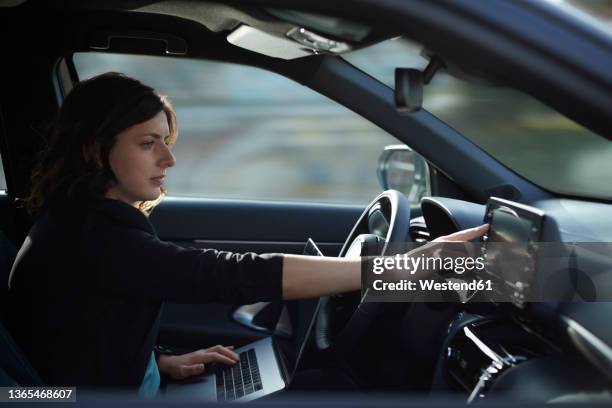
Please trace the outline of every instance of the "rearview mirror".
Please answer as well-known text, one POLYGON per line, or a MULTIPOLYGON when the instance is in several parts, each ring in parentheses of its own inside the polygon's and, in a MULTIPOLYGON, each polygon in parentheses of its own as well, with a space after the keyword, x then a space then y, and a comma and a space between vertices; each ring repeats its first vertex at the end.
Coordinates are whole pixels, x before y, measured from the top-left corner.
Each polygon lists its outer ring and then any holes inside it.
POLYGON ((418 204, 423 196, 431 195, 429 167, 425 159, 420 155, 405 145, 391 145, 385 147, 379 159, 377 171, 378 180, 383 190, 393 189, 404 193, 411 203, 418 204))
POLYGON ((419 111, 421 109, 423 98, 423 73, 417 69, 407 68, 395 68, 395 89, 394 93, 395 97, 395 103, 397 112, 401 115, 407 115, 413 112, 419 111))

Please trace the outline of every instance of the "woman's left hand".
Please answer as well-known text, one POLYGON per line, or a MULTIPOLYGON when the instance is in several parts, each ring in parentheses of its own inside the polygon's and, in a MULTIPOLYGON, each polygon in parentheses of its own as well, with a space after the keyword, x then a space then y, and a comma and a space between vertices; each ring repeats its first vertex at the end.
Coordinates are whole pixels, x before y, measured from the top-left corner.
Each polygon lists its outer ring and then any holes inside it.
POLYGON ((181 380, 192 376, 201 375, 205 370, 206 364, 215 363, 222 363, 228 365, 233 365, 239 361, 239 357, 233 350, 233 346, 226 347, 219 345, 206 349, 202 349, 186 354, 174 356, 168 355, 161 355, 158 360, 158 368, 161 373, 174 380, 181 380))

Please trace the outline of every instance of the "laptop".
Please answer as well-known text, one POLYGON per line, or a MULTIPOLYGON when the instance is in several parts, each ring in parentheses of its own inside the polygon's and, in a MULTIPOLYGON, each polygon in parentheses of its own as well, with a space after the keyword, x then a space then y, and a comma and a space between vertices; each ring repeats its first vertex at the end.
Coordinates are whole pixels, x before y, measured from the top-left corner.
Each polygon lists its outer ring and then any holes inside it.
MULTIPOLYGON (((319 302, 318 298, 286 302, 287 311, 292 325, 293 339, 284 341, 269 337, 264 338, 234 350, 240 356, 240 361, 232 366, 219 365, 211 371, 186 382, 167 384, 164 398, 227 402, 246 402, 276 393, 287 387, 296 372, 318 312, 319 302)), ((324 256, 316 245, 309 237, 302 254, 316 256, 324 256)))

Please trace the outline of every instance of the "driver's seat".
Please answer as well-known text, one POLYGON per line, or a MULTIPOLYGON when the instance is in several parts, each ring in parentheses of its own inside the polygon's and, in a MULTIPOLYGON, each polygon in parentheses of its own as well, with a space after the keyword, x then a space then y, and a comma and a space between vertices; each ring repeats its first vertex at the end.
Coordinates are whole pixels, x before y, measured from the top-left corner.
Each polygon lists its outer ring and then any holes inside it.
POLYGON ((44 381, 27 360, 24 354, 17 345, 4 325, 8 306, 9 293, 8 280, 13 263, 17 253, 17 249, 4 234, 0 230, 0 386, 45 386, 44 381))

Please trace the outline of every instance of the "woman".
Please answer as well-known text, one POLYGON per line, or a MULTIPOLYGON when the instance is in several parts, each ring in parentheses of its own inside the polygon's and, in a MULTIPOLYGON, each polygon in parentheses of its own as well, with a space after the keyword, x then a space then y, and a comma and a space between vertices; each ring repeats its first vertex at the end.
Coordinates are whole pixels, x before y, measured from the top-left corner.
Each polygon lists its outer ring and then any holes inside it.
MULTIPOLYGON (((159 372, 175 380, 201 374, 209 362, 232 364, 238 360, 231 347, 218 346, 180 356, 159 356, 157 362, 153 355, 163 301, 202 303, 216 302, 243 304, 264 301, 313 297, 354 290, 360 287, 360 260, 275 254, 241 254, 181 247, 158 239, 147 215, 166 193, 163 185, 166 172, 176 163, 171 148, 177 137, 176 117, 168 100, 140 82, 117 73, 107 73, 77 84, 63 104, 47 149, 34 176, 33 188, 27 203, 31 213, 38 217, 19 253, 9 280, 14 311, 20 313, 12 319, 11 329, 32 363, 49 385, 120 387, 138 388, 143 395, 154 395, 159 385, 159 372)), ((447 240, 467 240, 483 234, 482 228, 443 238, 447 240)))

